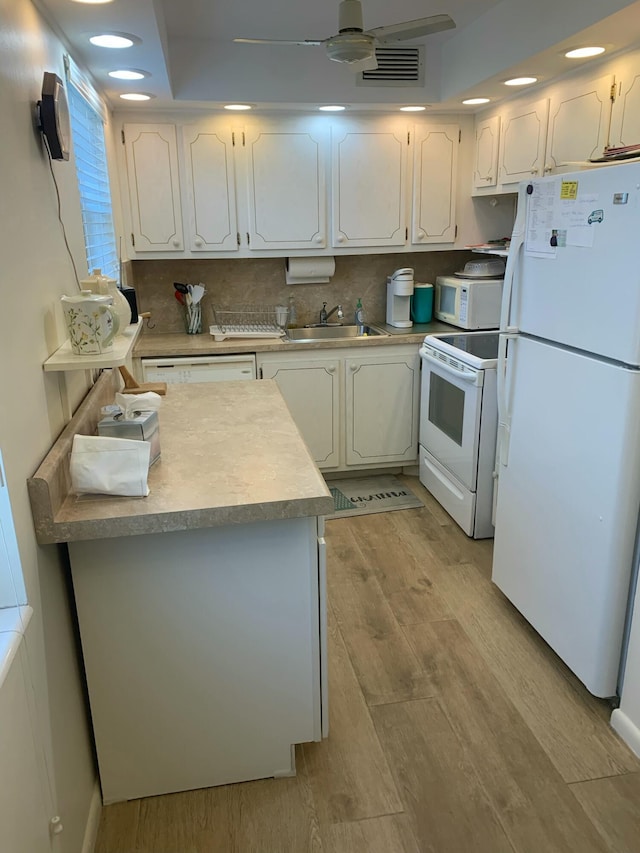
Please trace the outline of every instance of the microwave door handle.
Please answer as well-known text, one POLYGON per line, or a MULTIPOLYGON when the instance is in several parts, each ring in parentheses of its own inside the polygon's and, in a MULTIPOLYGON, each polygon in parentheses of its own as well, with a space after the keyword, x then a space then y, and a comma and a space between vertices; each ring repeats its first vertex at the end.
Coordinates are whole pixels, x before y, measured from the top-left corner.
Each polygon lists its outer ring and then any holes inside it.
POLYGON ((477 378, 475 373, 471 374, 457 370, 456 368, 432 356, 427 353, 423 352, 422 357, 424 360, 430 363, 455 377, 471 384, 476 384, 477 378))

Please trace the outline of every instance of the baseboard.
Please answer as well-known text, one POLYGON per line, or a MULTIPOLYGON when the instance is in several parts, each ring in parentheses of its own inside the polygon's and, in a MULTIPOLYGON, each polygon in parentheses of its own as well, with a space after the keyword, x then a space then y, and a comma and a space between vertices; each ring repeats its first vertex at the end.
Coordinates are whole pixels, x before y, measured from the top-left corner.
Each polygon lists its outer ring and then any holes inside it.
POLYGON ((612 727, 632 750, 637 755, 640 757, 640 730, 622 710, 618 708, 612 712, 610 723, 612 727))
POLYGON ((102 799, 100 787, 98 780, 96 779, 90 805, 88 817, 86 825, 81 853, 93 853, 95 848, 102 810, 102 799))

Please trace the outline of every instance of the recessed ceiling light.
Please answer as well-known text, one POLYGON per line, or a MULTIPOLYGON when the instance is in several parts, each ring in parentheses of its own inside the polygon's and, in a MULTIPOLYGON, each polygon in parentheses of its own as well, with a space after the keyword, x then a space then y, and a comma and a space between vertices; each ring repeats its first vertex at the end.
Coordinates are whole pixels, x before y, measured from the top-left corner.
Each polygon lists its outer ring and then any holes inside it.
POLYGON ((566 58, 585 58, 595 56, 605 52, 605 47, 593 46, 591 47, 586 47, 574 49, 569 51, 564 54, 566 58))
MULTIPOLYGON (((108 72, 108 75, 113 78, 123 80, 139 80, 150 76, 151 75, 147 72, 131 69, 120 69, 108 72)), ((76 1, 80 3, 80 0, 76 1)))
POLYGON ((73 0, 73 2, 88 4, 105 4, 113 1, 111 0, 73 0))
POLYGON ((120 98, 123 99, 133 101, 143 101, 150 100, 156 96, 150 94, 144 93, 125 93, 120 95, 120 98))
POLYGON ((321 111, 331 112, 335 112, 344 111, 346 108, 342 105, 324 105, 317 108, 321 111))
POLYGON ((224 106, 224 109, 231 110, 239 111, 248 110, 252 109, 252 105, 244 104, 228 104, 224 106))
POLYGON ((504 81, 504 85, 513 86, 519 86, 532 84, 537 82, 538 78, 533 76, 523 76, 514 78, 504 81))
POLYGON ((104 33, 89 37, 89 40, 93 45, 108 48, 126 48, 131 46, 135 43, 141 43, 137 37, 122 33, 104 33))
POLYGON ((477 98, 473 98, 467 99, 462 101, 463 104, 468 105, 477 105, 491 102, 489 98, 479 97, 475 97, 477 98))
POLYGON ((400 107, 400 111, 415 112, 423 111, 427 108, 424 106, 414 105, 416 106, 406 106, 400 107))

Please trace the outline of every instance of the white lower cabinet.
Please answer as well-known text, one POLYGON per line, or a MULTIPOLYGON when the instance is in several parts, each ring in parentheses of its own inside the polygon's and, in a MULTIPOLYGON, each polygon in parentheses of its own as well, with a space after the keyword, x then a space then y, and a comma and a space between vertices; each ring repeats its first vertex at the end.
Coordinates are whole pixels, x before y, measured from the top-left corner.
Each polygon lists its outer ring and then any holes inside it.
POLYGON ((338 468, 340 460, 340 359, 322 357, 300 360, 298 351, 295 358, 269 355, 257 356, 259 375, 264 379, 275 379, 297 425, 311 452, 313 459, 320 468, 338 468))
POLYGON ((415 463, 417 459, 420 377, 420 362, 417 345, 392 345, 370 351, 338 349, 332 350, 330 358, 325 352, 311 353, 301 361, 299 349, 291 354, 260 354, 256 356, 259 375, 264 379, 275 379, 309 448, 318 468, 325 470, 342 470, 372 468, 415 463))
POLYGON ((417 458, 420 364, 417 349, 412 354, 349 356, 345 363, 345 417, 346 423, 345 448, 347 465, 411 463, 417 458))
POLYGON ((326 647, 325 548, 322 518, 304 517, 69 543, 73 583, 104 803, 270 777, 295 775, 294 744, 318 740, 328 731, 326 696, 326 647))

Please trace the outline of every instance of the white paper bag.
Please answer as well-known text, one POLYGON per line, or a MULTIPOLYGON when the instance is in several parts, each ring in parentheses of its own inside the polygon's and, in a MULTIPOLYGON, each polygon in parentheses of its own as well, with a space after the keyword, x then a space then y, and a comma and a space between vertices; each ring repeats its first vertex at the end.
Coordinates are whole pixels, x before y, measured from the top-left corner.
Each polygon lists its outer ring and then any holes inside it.
POLYGON ((70 473, 74 492, 78 494, 105 494, 125 496, 147 496, 149 492, 147 483, 150 455, 150 444, 145 441, 99 436, 88 436, 76 434, 74 437, 70 462, 70 473))

